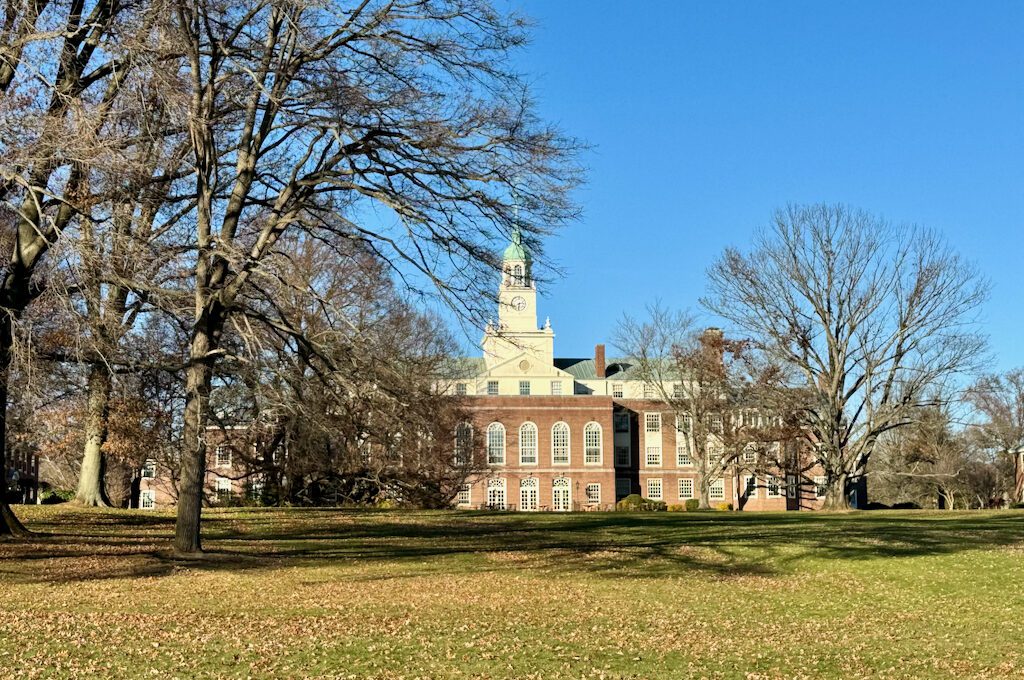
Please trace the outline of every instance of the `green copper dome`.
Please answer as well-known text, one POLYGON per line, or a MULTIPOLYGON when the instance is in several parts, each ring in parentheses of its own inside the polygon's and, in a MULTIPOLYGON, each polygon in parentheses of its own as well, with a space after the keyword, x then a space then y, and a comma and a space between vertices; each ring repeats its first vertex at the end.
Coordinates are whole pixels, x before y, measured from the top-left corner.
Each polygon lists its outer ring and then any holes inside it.
POLYGON ((520 260, 530 262, 532 258, 522 244, 522 237, 518 228, 512 233, 512 242, 505 250, 503 254, 503 260, 507 261, 512 260, 520 260))

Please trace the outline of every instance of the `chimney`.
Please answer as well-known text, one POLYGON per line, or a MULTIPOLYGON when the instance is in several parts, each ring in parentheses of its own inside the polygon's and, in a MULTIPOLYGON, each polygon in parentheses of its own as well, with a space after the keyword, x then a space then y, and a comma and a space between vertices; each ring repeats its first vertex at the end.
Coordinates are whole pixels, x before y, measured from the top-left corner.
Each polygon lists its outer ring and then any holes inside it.
POLYGON ((602 379, 606 377, 606 369, 605 346, 604 344, 596 344, 594 354, 595 362, 595 372, 597 378, 602 379))

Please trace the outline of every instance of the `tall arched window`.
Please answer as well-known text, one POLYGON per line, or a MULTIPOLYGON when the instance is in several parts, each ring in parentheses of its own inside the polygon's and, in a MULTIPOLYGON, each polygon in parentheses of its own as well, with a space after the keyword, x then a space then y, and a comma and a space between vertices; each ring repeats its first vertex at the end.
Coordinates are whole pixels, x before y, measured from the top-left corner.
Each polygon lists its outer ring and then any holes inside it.
POLYGON ((569 451, 570 439, 570 430, 568 424, 563 422, 558 422, 552 428, 552 464, 559 465, 567 465, 570 461, 569 451))
POLYGON ((513 268, 513 285, 518 286, 523 286, 525 281, 524 276, 523 269, 522 265, 516 264, 513 268))
POLYGON ((473 429, 470 423, 464 422, 458 424, 455 430, 455 465, 466 465, 470 463, 472 458, 472 451, 473 429))
POLYGON ((534 477, 522 479, 520 483, 520 510, 525 511, 536 511, 539 507, 539 480, 534 477))
POLYGON ((519 439, 520 461, 520 465, 535 465, 538 461, 538 433, 537 426, 531 422, 526 422, 521 425, 519 432, 519 439))
POLYGON ((602 429, 599 423, 591 422, 585 426, 584 435, 584 443, 585 453, 584 460, 585 464, 600 464, 602 460, 602 429))
POLYGON ((487 446, 488 464, 493 465, 502 465, 505 461, 505 427, 500 423, 494 422, 489 425, 487 431, 487 446))
POLYGON ((554 511, 566 512, 571 510, 571 483, 569 479, 562 477, 553 480, 552 493, 552 507, 554 511))

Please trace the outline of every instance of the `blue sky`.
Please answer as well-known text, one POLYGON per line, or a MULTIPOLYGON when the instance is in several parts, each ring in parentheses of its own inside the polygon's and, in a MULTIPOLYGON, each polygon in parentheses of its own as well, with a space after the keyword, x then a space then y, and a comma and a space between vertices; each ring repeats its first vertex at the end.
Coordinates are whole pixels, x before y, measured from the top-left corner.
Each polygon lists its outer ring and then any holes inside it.
POLYGON ((540 305, 541 318, 549 314, 556 332, 556 356, 588 356, 596 342, 609 341, 621 315, 657 298, 674 307, 697 309, 707 267, 726 245, 743 245, 775 208, 790 202, 843 202, 875 212, 895 222, 914 222, 941 230, 957 248, 987 272, 994 289, 984 314, 999 369, 1024 364, 1022 275, 1024 251, 1024 3, 860 2, 609 2, 594 0, 517 0, 508 4, 537 20, 533 43, 517 60, 534 85, 541 115, 594 146, 584 157, 589 183, 578 195, 585 216, 548 242, 548 255, 565 270, 565 277, 545 287, 540 305))

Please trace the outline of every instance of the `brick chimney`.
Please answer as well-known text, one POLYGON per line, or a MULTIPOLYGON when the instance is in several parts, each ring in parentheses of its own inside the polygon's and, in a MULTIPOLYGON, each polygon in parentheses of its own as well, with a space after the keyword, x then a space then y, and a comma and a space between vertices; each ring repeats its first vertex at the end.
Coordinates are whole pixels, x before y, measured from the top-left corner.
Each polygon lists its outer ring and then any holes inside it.
POLYGON ((606 369, 605 344, 596 344, 594 354, 595 362, 595 372, 597 378, 606 378, 606 369))

